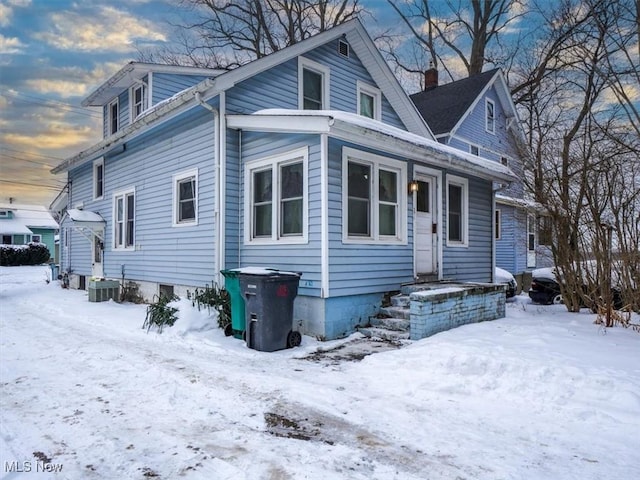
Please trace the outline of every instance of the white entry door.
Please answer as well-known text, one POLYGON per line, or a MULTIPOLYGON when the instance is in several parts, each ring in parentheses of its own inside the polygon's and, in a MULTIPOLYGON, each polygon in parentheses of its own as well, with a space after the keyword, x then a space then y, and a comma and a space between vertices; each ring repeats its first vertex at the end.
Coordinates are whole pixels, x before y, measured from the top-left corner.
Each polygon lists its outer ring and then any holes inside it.
POLYGON ((416 173, 414 180, 417 184, 417 191, 414 192, 414 219, 416 270, 416 274, 431 274, 436 273, 437 269, 436 253, 437 237, 436 187, 437 185, 435 177, 416 173))
POLYGON ((103 268, 103 241, 99 238, 103 238, 103 232, 95 232, 92 236, 92 277, 103 277, 104 273, 103 268), (96 234, 100 233, 100 235, 96 234))

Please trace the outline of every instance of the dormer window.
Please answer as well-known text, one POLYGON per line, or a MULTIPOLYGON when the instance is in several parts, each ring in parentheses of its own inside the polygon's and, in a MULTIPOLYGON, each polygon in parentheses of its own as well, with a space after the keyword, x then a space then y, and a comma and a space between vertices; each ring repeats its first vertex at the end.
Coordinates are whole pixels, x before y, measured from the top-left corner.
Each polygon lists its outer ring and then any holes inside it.
POLYGON ((110 135, 115 134, 119 129, 119 103, 117 98, 108 104, 108 131, 110 135))
POLYGON ((133 122, 140 114, 146 110, 147 106, 147 90, 146 85, 143 84, 132 87, 130 95, 131 95, 131 122, 133 122))

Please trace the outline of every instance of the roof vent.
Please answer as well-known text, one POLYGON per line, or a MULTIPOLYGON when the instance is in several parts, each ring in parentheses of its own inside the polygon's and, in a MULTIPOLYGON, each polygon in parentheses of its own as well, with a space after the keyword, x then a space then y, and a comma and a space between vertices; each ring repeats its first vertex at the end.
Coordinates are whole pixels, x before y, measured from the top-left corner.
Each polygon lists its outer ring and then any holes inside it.
POLYGON ((346 41, 340 40, 339 39, 338 46, 338 52, 342 55, 348 58, 350 53, 350 50, 349 45, 346 41))

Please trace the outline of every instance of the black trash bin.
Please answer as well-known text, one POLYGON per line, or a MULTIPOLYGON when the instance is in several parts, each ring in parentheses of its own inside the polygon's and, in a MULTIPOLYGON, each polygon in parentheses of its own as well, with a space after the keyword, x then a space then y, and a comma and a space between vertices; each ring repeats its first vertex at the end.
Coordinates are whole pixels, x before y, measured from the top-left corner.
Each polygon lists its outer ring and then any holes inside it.
POLYGON ((256 270, 249 273, 240 269, 240 286, 245 302, 246 343, 249 348, 261 351, 270 352, 300 345, 302 334, 292 329, 294 300, 297 295, 300 274, 270 270, 256 270))

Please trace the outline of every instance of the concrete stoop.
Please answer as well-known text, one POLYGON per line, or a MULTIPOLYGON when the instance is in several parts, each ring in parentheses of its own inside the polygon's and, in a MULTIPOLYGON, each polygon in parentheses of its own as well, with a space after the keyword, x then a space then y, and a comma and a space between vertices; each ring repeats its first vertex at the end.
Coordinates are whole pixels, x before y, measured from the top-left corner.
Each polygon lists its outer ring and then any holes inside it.
POLYGON ((378 339, 391 342, 402 342, 408 340, 410 336, 410 301, 408 295, 399 294, 391 297, 391 306, 380 308, 380 317, 374 317, 370 319, 370 326, 361 328, 360 327, 359 332, 368 337, 374 339, 378 339))

